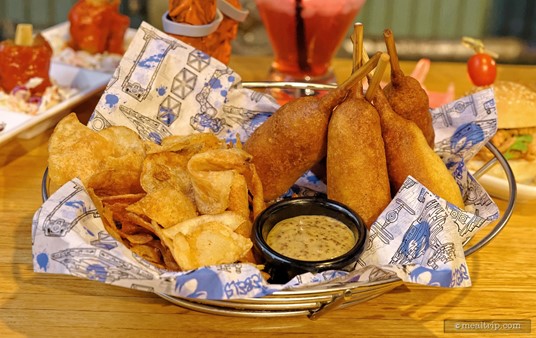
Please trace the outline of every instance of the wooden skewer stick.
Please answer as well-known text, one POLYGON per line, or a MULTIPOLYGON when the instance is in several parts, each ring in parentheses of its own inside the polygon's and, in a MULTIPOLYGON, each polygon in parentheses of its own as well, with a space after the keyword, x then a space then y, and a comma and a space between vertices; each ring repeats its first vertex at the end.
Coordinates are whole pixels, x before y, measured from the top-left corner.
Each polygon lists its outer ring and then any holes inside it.
POLYGON ((15 45, 20 46, 32 46, 33 44, 33 28, 32 24, 18 24, 16 28, 15 41, 15 45))
MULTIPOLYGON (((363 48, 363 23, 355 23, 353 32, 351 36, 351 39, 353 43, 352 64, 352 74, 363 64, 362 58, 363 48)), ((357 97, 362 98, 363 96, 363 85, 362 80, 355 85, 354 89, 354 93, 357 97)))
MULTIPOLYGON (((385 60, 380 67, 380 61, 386 57, 387 57, 387 63, 389 60, 389 55, 384 53, 383 52, 377 67, 367 75, 367 79, 369 86, 367 90, 368 96, 366 94, 365 98, 370 102, 372 98, 375 91, 381 82, 381 78, 385 72, 386 64, 385 60), (380 80, 374 80, 378 83, 373 85, 375 87, 371 87, 373 82, 374 77, 378 78, 380 80), (375 77, 376 72, 380 73, 382 75, 377 75, 375 77)), ((368 55, 365 49, 361 52, 363 53, 362 58, 363 62, 367 62, 369 59, 368 55)))
POLYGON ((353 43, 353 55, 352 53, 353 60, 352 69, 352 73, 356 71, 360 67, 362 63, 363 45, 363 23, 355 23, 353 32, 351 36, 351 39, 353 43))
POLYGON ((394 72, 399 72, 401 71, 394 38, 393 32, 389 29, 385 29, 384 32, 384 38, 387 50, 388 53, 390 57, 391 69, 394 72))
POLYGON ((378 52, 365 64, 352 74, 343 83, 333 90, 329 91, 326 95, 322 96, 319 101, 319 105, 327 109, 331 112, 335 106, 342 102, 355 85, 361 82, 373 68, 375 68, 380 58, 381 53, 378 52))
POLYGON ((366 63, 367 61, 368 63, 369 57, 365 49, 363 47, 362 54, 362 61, 366 63))
POLYGON ((369 86, 365 95, 365 99, 370 102, 373 98, 376 90, 379 88, 381 80, 386 69, 387 65, 389 62, 390 56, 386 53, 382 53, 378 62, 378 64, 374 73, 371 80, 369 80, 369 86))
POLYGON ((379 61, 382 52, 377 52, 369 61, 362 66, 356 71, 336 89, 348 91, 352 87, 354 83, 363 79, 370 71, 376 67, 379 61))
MULTIPOLYGON (((369 61, 369 57, 364 47, 363 46, 362 55, 362 62, 366 63, 367 62, 369 61)), ((372 71, 367 74, 367 79, 369 84, 372 79, 372 77, 375 72, 374 68, 372 71)))

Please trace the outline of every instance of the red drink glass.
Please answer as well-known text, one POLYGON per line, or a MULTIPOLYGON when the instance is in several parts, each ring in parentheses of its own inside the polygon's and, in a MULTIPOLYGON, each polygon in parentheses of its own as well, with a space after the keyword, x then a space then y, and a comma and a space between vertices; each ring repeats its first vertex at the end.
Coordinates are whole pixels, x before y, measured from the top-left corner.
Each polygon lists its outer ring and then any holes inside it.
POLYGON ((341 44, 365 0, 256 0, 256 4, 272 45, 275 57, 270 72, 270 80, 279 81, 290 81, 324 83, 334 83, 336 79, 331 68, 331 61, 341 44))

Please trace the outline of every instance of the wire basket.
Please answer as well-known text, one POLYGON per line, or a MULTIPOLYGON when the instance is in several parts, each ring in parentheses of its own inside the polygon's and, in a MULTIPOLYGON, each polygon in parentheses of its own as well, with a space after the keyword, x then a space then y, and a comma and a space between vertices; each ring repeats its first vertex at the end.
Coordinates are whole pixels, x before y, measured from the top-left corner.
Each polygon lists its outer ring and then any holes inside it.
MULTIPOLYGON (((207 300, 177 297, 161 293, 156 294, 173 304, 192 310, 211 314, 241 317, 273 317, 306 316, 314 320, 328 311, 364 302, 382 295, 403 284, 402 280, 397 277, 391 277, 387 279, 371 282, 353 282, 342 285, 319 285, 293 290, 277 291, 267 296, 259 298, 248 298, 232 300, 207 300)), ((500 164, 506 175, 509 187, 509 195, 507 206, 502 215, 493 228, 484 231, 488 231, 477 243, 471 243, 471 237, 464 244, 466 258, 477 252, 494 239, 505 226, 511 217, 515 205, 517 189, 513 173, 507 161, 496 147, 489 142, 485 146, 495 156, 472 175, 477 179, 494 165, 500 164)), ((293 82, 244 82, 243 87, 268 90, 275 89, 283 91, 287 97, 294 96, 315 95, 319 91, 331 90, 335 85, 329 85, 293 82)), ((44 174, 42 182, 42 197, 43 201, 48 199, 49 184, 47 168, 44 174)))

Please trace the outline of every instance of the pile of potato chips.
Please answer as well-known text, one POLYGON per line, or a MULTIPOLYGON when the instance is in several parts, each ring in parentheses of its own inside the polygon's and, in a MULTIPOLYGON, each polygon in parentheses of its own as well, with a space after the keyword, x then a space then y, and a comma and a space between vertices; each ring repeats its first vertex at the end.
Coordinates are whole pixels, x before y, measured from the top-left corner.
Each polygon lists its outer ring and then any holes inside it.
POLYGON ((97 132, 80 123, 75 113, 71 113, 59 122, 50 138, 48 168, 51 187, 59 187, 77 176, 82 181, 98 210, 107 231, 134 252, 160 268, 176 271, 195 269, 202 266, 242 261, 256 263, 252 253, 251 228, 253 218, 265 208, 262 185, 257 175, 250 155, 241 149, 241 145, 234 146, 228 145, 211 133, 205 133, 165 137, 160 144, 142 140, 136 132, 124 126, 113 126, 97 132))

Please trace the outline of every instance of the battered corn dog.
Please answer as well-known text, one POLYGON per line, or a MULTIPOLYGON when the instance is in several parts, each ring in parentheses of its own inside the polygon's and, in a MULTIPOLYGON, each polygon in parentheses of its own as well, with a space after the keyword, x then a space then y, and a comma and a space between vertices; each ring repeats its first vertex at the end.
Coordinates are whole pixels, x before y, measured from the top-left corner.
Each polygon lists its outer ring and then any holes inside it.
POLYGON ((429 147, 425 138, 418 126, 413 122, 402 117, 393 111, 382 90, 378 90, 374 98, 374 105, 380 114, 383 139, 385 144, 388 172, 392 190, 397 192, 409 174, 435 194, 460 208, 464 209, 464 203, 459 186, 439 156, 429 147))
MULTIPOLYGON (((391 201, 391 197, 384 145, 382 135, 380 118, 377 111, 363 96, 361 83, 359 83, 349 97, 335 109, 329 122, 327 148, 327 192, 328 198, 338 201, 348 206, 361 216, 368 229, 391 201)), ((362 26, 356 25, 354 31, 356 38, 354 52, 354 63, 360 63, 362 52, 362 26)), ((387 54, 382 54, 375 74, 375 78, 382 76, 389 58, 387 54)), ((376 90, 369 86, 368 94, 376 90)))
POLYGON ((348 206, 358 213, 369 228, 389 203, 391 198, 384 146, 381 132, 380 119, 377 110, 361 96, 349 98, 337 107, 333 114, 329 124, 328 135, 327 166, 327 192, 328 198, 338 201, 348 206))
POLYGON ((427 142, 432 149, 434 146, 435 132, 433 128, 432 119, 429 109, 429 99, 427 94, 418 81, 414 78, 410 76, 405 76, 399 65, 395 42, 393 34, 389 28, 384 31, 384 37, 391 63, 391 82, 384 88, 386 96, 393 110, 401 116, 416 123, 423 133, 427 142))
POLYGON ((289 102, 278 109, 274 114, 258 127, 244 145, 244 149, 253 156, 253 162, 263 185, 265 201, 273 200, 287 191, 296 180, 326 155, 326 147, 328 123, 333 109, 346 98, 348 90, 355 82, 359 81, 376 66, 380 55, 378 53, 366 64, 357 71, 343 84, 320 99, 313 97, 302 97, 289 102))

